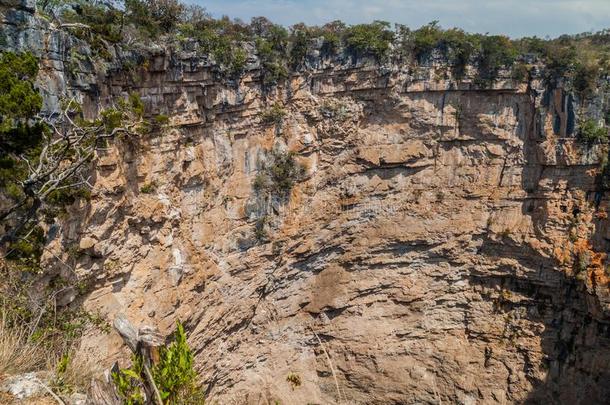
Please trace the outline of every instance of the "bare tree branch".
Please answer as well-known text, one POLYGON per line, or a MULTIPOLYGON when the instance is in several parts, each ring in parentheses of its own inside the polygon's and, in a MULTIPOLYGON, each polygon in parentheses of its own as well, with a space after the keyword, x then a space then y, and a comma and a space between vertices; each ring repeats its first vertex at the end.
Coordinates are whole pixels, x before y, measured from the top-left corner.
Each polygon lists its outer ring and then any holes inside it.
POLYGON ((44 135, 39 155, 34 159, 23 155, 14 157, 23 162, 28 173, 26 178, 18 182, 25 197, 0 213, 0 221, 7 220, 10 216, 19 212, 17 223, 9 233, 0 237, 0 245, 9 240, 13 240, 27 222, 31 221, 35 216, 38 208, 43 205, 53 192, 84 186, 90 187, 90 177, 86 176, 87 166, 95 157, 95 145, 99 139, 113 138, 120 134, 136 137, 143 124, 143 117, 137 113, 125 102, 119 102, 118 107, 113 109, 121 117, 119 126, 108 130, 102 120, 98 121, 89 121, 73 118, 81 113, 76 107, 76 101, 73 96, 61 109, 46 117, 38 117, 39 121, 45 123, 49 130, 44 135), (25 206, 30 206, 26 213, 21 212, 25 206))

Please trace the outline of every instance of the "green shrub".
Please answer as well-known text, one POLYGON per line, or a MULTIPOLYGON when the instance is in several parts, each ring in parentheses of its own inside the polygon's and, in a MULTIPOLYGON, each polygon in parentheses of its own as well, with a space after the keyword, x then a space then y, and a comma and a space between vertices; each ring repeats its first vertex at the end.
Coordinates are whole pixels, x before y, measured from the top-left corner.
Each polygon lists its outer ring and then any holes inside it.
POLYGON ((303 174, 303 168, 299 165, 298 165, 294 159, 294 153, 275 153, 273 160, 273 164, 268 171, 274 185, 275 190, 282 194, 287 194, 292 188, 294 184, 303 174))
MULTIPOLYGON (((161 347, 159 354, 159 362, 153 366, 151 371, 154 382, 164 403, 170 405, 176 404, 185 405, 199 405, 204 403, 204 393, 197 381, 197 375, 194 369, 193 356, 187 343, 184 329, 181 323, 177 321, 177 327, 173 337, 173 341, 169 346, 161 347)), ((127 404, 132 405, 144 405, 145 369, 144 362, 141 356, 135 354, 132 358, 132 366, 118 371, 111 375, 121 399, 127 404)))
POLYGON ((294 152, 283 152, 275 151, 271 153, 269 161, 264 167, 262 171, 254 180, 253 187, 256 191, 264 191, 275 195, 281 198, 287 198, 295 183, 301 179, 305 172, 305 168, 296 161, 294 152))
POLYGON ((14 183, 7 183, 5 186, 5 193, 8 197, 14 201, 18 201, 24 198, 26 196, 25 195, 22 188, 16 184, 14 183))
POLYGON ((273 85, 278 83, 288 78, 288 72, 285 66, 280 62, 270 62, 262 64, 264 68, 263 73, 263 85, 273 85))
POLYGON ((268 179, 267 175, 263 173, 260 173, 255 176, 255 178, 253 182, 253 186, 254 190, 258 191, 266 189, 268 186, 268 179))
POLYGON ((421 27, 412 33, 413 49, 414 55, 417 60, 421 62, 425 58, 429 57, 432 52, 437 46, 441 37, 442 33, 437 21, 433 21, 428 24, 421 27))
POLYGON ((101 112, 101 119, 107 133, 111 132, 115 129, 121 127, 125 118, 123 111, 113 108, 109 108, 101 112))
POLYGON ((168 116, 164 114, 159 114, 155 116, 155 121, 157 125, 163 126, 167 125, 169 122, 169 116, 168 116))
POLYGON ((561 78, 566 76, 570 70, 572 70, 576 63, 577 57, 576 49, 574 45, 570 43, 551 43, 546 46, 544 60, 545 58, 546 80, 550 83, 554 83, 561 78))
POLYGON ((508 37, 496 35, 491 36, 483 36, 481 39, 481 47, 478 59, 478 75, 477 80, 480 85, 491 85, 496 79, 500 69, 512 66, 517 55, 516 50, 508 37))
POLYGON ((306 28, 297 29, 293 28, 293 31, 291 35, 290 40, 291 45, 289 58, 290 60, 290 67, 294 70, 298 69, 304 62, 305 58, 307 54, 309 38, 308 31, 307 33, 306 28))
POLYGON ((100 113, 100 118, 92 122, 81 121, 81 125, 96 125, 100 122, 104 127, 105 131, 108 135, 115 129, 125 127, 129 125, 133 131, 142 134, 146 133, 150 130, 150 126, 143 119, 145 111, 145 106, 139 95, 133 91, 126 99, 119 99, 114 107, 107 108, 100 113))
POLYGON ((112 373, 112 378, 119 395, 126 405, 143 405, 145 398, 143 388, 143 382, 142 378, 143 370, 143 362, 141 357, 133 354, 132 359, 132 366, 128 368, 119 370, 118 372, 112 373))
POLYGON ((474 36, 466 33, 460 29, 454 28, 442 32, 437 46, 438 46, 450 65, 451 65, 452 74, 457 79, 462 78, 466 72, 466 68, 472 57, 478 47, 478 39, 474 36))
POLYGON ((34 81, 38 72, 38 63, 35 57, 29 53, 18 54, 10 52, 5 52, 0 55, 0 132, 6 132, 10 130, 20 123, 26 124, 28 119, 32 118, 38 113, 42 106, 42 97, 34 87, 34 81))
POLYGON ((346 24, 338 20, 336 20, 326 24, 319 30, 318 34, 323 38, 323 42, 321 50, 322 55, 330 56, 335 55, 338 51, 341 44, 346 31, 346 24))
POLYGON ((266 223, 267 225, 268 220, 267 216, 263 216, 256 221, 254 228, 254 235, 257 241, 264 241, 268 236, 267 230, 265 229, 266 223))
POLYGON ((527 54, 542 58, 546 54, 548 45, 548 41, 539 38, 534 36, 535 37, 524 37, 516 41, 515 40, 515 45, 521 54, 527 54))
POLYGON ((72 30, 75 35, 93 44, 95 49, 99 51, 102 47, 105 48, 104 44, 97 39, 100 38, 111 43, 119 43, 122 39, 123 16, 123 11, 113 7, 109 4, 101 2, 90 2, 80 1, 77 7, 63 7, 61 16, 64 21, 68 23, 77 23, 84 24, 90 27, 90 30, 76 29, 72 30))
POLYGON ((512 78, 516 81, 521 82, 528 80, 530 74, 530 70, 528 66, 524 63, 520 62, 513 65, 511 74, 512 78))
POLYGON ((438 50, 450 66, 453 77, 459 80, 465 75, 468 63, 475 62, 478 68, 478 83, 487 85, 494 81, 500 69, 510 67, 517 56, 517 52, 509 38, 502 36, 492 36, 467 33, 460 29, 456 28, 444 30, 438 25, 438 21, 434 21, 411 32, 407 27, 400 27, 399 34, 402 44, 403 51, 412 53, 415 59, 420 63, 431 56, 434 50, 438 50))
POLYGON ((91 199, 91 191, 88 187, 80 186, 76 186, 74 187, 70 187, 57 189, 50 192, 45 200, 48 204, 56 206, 62 207, 73 204, 76 201, 80 199, 89 200, 91 199))
POLYGON ((282 105, 276 102, 269 108, 260 113, 261 121, 265 124, 271 124, 280 125, 283 121, 284 118, 287 114, 286 110, 282 106, 282 105))
POLYGON ((389 29, 390 23, 383 21, 376 21, 370 24, 360 24, 349 27, 346 31, 345 35, 345 39, 348 49, 360 56, 369 55, 373 56, 379 60, 383 59, 387 54, 390 48, 390 44, 394 37, 393 32, 389 29))
POLYGON ((267 86, 276 84, 279 82, 288 78, 288 72, 285 65, 285 55, 281 43, 275 42, 262 38, 257 38, 255 43, 258 55, 261 62, 263 84, 267 86))
POLYGON ((127 108, 130 108, 132 112, 136 115, 137 119, 143 117, 144 113, 144 104, 140 97, 137 93, 133 92, 129 94, 127 101, 127 108))
POLYGON ((13 242, 9 243, 5 257, 7 260, 14 261, 23 270, 36 272, 40 270, 39 264, 41 255, 42 255, 45 243, 45 234, 43 229, 39 226, 35 225, 30 228, 23 230, 13 242), (27 233, 27 239, 25 236, 27 233))
POLYGON ((597 86, 597 81, 599 76, 600 66, 596 63, 581 63, 576 63, 573 81, 574 88, 579 95, 583 98, 590 96, 595 90, 597 86))
POLYGON ((240 75, 243 71, 245 69, 248 55, 247 55, 246 51, 241 48, 236 47, 232 47, 232 57, 229 64, 229 73, 235 76, 240 75))
POLYGON ((232 23, 226 18, 217 20, 207 17, 179 25, 179 32, 186 37, 196 39, 200 45, 203 52, 212 55, 214 59, 220 66, 223 69, 231 75, 239 75, 244 69, 247 57, 246 52, 238 45, 243 41, 247 39, 243 29, 240 25, 232 23))
POLYGON ((181 16, 184 11, 184 5, 177 0, 125 0, 124 4, 127 20, 148 37, 153 38, 163 33, 168 33, 173 31, 177 27, 181 20, 181 16))
POLYGON ((259 56, 262 60, 271 60, 275 57, 274 50, 272 44, 268 41, 262 38, 257 38, 256 43, 256 49, 259 56))
POLYGON ((597 122, 592 119, 587 119, 580 123, 579 127, 578 136, 579 141, 588 145, 596 143, 606 143, 608 140, 608 132, 607 128, 598 126, 597 122))
POLYGON ((154 366, 152 372, 154 380, 158 388, 162 398, 168 404, 184 404, 191 403, 196 404, 204 402, 196 402, 199 400, 203 401, 203 392, 197 381, 197 375, 193 366, 193 356, 187 343, 184 329, 181 323, 177 321, 177 328, 174 334, 174 341, 167 347, 161 348, 160 353, 160 360, 158 364, 154 366))
POLYGON ((147 183, 145 184, 140 187, 140 192, 144 194, 149 194, 153 193, 156 189, 157 185, 156 186, 156 182, 152 181, 153 182, 147 183))

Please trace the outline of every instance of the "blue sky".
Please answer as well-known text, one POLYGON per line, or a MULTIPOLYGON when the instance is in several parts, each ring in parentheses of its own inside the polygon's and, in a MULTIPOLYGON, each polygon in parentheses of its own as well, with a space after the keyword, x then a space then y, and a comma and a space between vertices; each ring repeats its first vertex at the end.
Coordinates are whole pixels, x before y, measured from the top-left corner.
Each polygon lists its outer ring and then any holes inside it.
POLYGON ((412 27, 418 27, 433 20, 439 20, 443 27, 457 26, 471 32, 503 33, 515 37, 530 35, 555 37, 563 33, 571 34, 610 27, 610 0, 408 0, 186 0, 204 7, 215 16, 228 15, 233 18, 237 17, 247 21, 254 16, 265 16, 277 23, 288 26, 298 22, 304 22, 308 24, 322 24, 333 20, 340 19, 348 23, 370 22, 376 19, 402 23, 412 27))

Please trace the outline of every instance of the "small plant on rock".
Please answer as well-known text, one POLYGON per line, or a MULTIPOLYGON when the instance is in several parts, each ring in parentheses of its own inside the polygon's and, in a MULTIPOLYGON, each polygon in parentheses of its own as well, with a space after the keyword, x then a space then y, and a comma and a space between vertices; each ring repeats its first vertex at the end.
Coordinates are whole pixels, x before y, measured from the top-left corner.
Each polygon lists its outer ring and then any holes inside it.
MULTIPOLYGON (((194 369, 193 356, 186 340, 186 334, 182 325, 179 321, 173 337, 173 342, 168 346, 160 348, 158 363, 153 366, 148 375, 152 375, 154 386, 164 404, 197 405, 205 403, 203 391, 197 380, 197 375, 194 369)), ((132 366, 113 373, 112 377, 118 392, 124 402, 129 405, 139 405, 145 403, 145 392, 152 390, 147 376, 148 370, 141 355, 133 355, 132 360, 132 366)))
POLYGON ((156 190, 157 186, 156 182, 154 181, 153 181, 143 185, 140 189, 140 192, 144 194, 150 194, 154 192, 156 190))
POLYGON ((167 115, 163 114, 158 114, 160 115, 155 116, 155 123, 159 125, 160 126, 164 126, 168 124, 169 122, 169 118, 167 115))
POLYGON ((286 110, 280 104, 276 102, 269 108, 264 111, 260 114, 261 120, 264 124, 271 125, 271 124, 280 125, 283 121, 284 118, 287 114, 286 110))
POLYGON ((608 132, 606 128, 602 126, 598 126, 595 120, 588 119, 580 123, 578 134, 578 140, 585 144, 590 145, 597 143, 606 143, 608 140, 608 132))
POLYGON ((276 195, 283 198, 287 197, 295 183, 304 176, 305 168, 295 160, 295 152, 283 152, 275 151, 271 153, 270 162, 265 165, 262 172, 258 174, 254 181, 253 188, 258 191, 265 191, 276 195))
POLYGON ((291 372, 286 376, 286 381, 290 383, 292 387, 293 390, 298 387, 302 384, 301 378, 297 373, 291 372))
POLYGON ((140 356, 134 355, 132 358, 132 366, 128 368, 119 370, 111 375, 119 395, 126 405, 140 405, 144 404, 143 383, 142 375, 143 371, 143 363, 140 356))
POLYGON ((186 340, 186 336, 183 325, 178 321, 174 337, 174 341, 167 347, 161 349, 159 363, 153 368, 152 373, 162 398, 167 404, 196 404, 203 403, 203 392, 197 382, 197 375, 193 366, 193 356, 186 340))
POLYGON ((326 99, 322 104, 319 109, 320 112, 324 117, 339 121, 343 121, 349 117, 349 110, 348 105, 340 100, 334 99, 326 99))
POLYGON ((266 223, 267 225, 268 220, 267 216, 263 216, 263 217, 258 219, 255 224, 254 234, 256 239, 259 241, 264 241, 268 236, 267 230, 265 228, 266 223))

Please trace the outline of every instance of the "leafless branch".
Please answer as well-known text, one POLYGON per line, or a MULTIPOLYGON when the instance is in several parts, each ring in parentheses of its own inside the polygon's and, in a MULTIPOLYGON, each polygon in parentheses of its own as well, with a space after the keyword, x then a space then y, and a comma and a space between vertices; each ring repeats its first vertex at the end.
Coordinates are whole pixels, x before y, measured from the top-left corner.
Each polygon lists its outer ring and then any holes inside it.
POLYGON ((90 29, 92 28, 88 25, 81 23, 64 23, 60 24, 59 28, 77 28, 90 29))
POLYGON ((8 240, 13 240, 23 226, 35 216, 38 208, 43 204, 53 192, 82 186, 90 186, 86 168, 87 163, 91 162, 95 155, 95 145, 98 139, 113 138, 120 134, 135 136, 143 122, 142 117, 138 116, 123 105, 120 105, 123 116, 122 125, 107 132, 104 124, 74 119, 76 113, 75 100, 73 96, 61 109, 50 116, 57 118, 39 117, 39 120, 45 123, 50 131, 44 134, 40 152, 35 160, 23 155, 14 157, 24 162, 28 175, 20 183, 24 197, 0 213, 0 221, 4 221, 16 212, 20 212, 18 222, 8 234, 0 237, 0 244, 8 240), (23 214, 23 208, 29 206, 27 213, 23 214))

